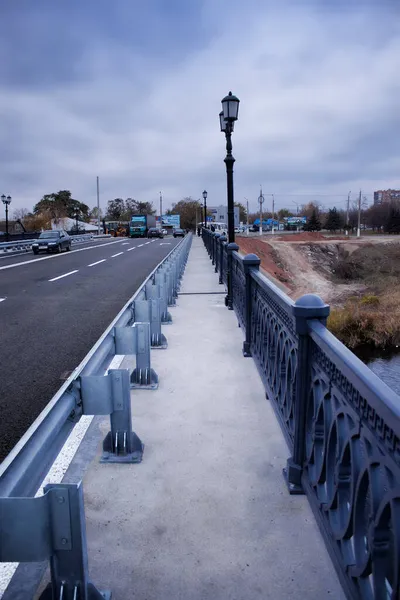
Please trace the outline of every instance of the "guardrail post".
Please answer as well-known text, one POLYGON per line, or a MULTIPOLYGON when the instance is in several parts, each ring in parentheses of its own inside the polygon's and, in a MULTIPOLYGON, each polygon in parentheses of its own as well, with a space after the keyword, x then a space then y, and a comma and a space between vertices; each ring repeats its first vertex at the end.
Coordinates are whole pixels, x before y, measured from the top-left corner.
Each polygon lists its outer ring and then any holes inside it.
POLYGON ((213 266, 215 265, 216 245, 216 240, 215 233, 212 233, 211 242, 212 255, 211 257, 213 266))
POLYGON ((168 301, 167 282, 167 278, 165 270, 161 268, 155 275, 155 283, 158 288, 158 294, 160 299, 161 307, 161 320, 162 324, 168 324, 172 323, 172 317, 168 310, 168 301))
POLYGON ((111 428, 103 442, 103 455, 99 462, 138 463, 142 460, 144 446, 138 436, 132 430, 130 387, 130 374, 129 369, 109 369, 108 375, 80 376, 80 390, 83 409, 83 414, 105 415, 109 414, 111 428))
POLYGON ((227 239, 224 233, 220 237, 219 241, 220 245, 220 253, 219 264, 220 262, 219 268, 220 266, 219 284, 223 284, 223 269, 224 265, 223 256, 224 248, 224 244, 227 240, 227 239))
POLYGON ((243 353, 244 357, 251 357, 251 339, 252 317, 252 283, 251 270, 259 271, 260 261, 259 257, 254 254, 248 254, 243 259, 243 265, 246 283, 245 298, 245 324, 246 322, 245 340, 243 344, 243 353))
POLYGON ((155 371, 151 367, 151 360, 150 351, 151 347, 150 340, 150 322, 135 322, 133 326, 119 327, 114 327, 115 353, 118 355, 136 355, 136 366, 131 375, 131 389, 141 388, 142 389, 157 389, 158 385, 158 377, 155 371))
POLYGON ((293 448, 293 454, 287 461, 287 465, 283 472, 290 494, 303 494, 302 475, 305 456, 305 446, 306 426, 307 406, 309 399, 311 380, 310 355, 310 338, 308 334, 308 328, 307 321, 311 319, 318 319, 325 325, 330 310, 329 305, 325 304, 321 298, 314 294, 306 294, 296 301, 293 311, 296 321, 296 331, 298 335, 297 365, 294 407, 294 422, 295 426, 293 448))
POLYGON ((51 581, 41 595, 39 600, 111 600, 111 592, 100 592, 88 578, 88 560, 82 482, 76 484, 49 484, 44 489, 44 495, 36 498, 0 498, 0 512, 1 516, 0 529, 0 562, 39 562, 50 558, 50 571, 51 581))
POLYGON ((150 322, 151 348, 168 348, 167 340, 165 336, 161 331, 161 312, 160 301, 156 296, 156 290, 153 290, 152 282, 148 282, 146 286, 146 298, 138 299, 134 301, 134 309, 135 321, 145 323, 143 322, 150 322))
POLYGON ((137 343, 136 368, 132 373, 130 381, 132 389, 136 388, 157 389, 159 380, 155 371, 151 368, 150 363, 151 344, 150 337, 150 323, 134 323, 137 330, 137 343))
POLYGON ((229 310, 233 310, 233 299, 232 276, 232 253, 239 250, 239 246, 235 243, 229 243, 227 247, 227 253, 228 253, 227 257, 228 261, 227 280, 228 293, 225 299, 225 304, 229 310))

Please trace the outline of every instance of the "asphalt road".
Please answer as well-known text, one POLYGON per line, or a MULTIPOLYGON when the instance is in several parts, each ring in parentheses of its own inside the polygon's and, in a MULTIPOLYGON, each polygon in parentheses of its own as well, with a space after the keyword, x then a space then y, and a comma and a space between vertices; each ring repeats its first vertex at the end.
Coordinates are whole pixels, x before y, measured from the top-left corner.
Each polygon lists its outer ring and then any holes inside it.
POLYGON ((42 254, 35 256, 31 253, 0 259, 0 462, 5 457, 71 372, 81 361, 119 311, 134 293, 146 277, 178 242, 168 236, 162 240, 108 239, 77 245, 73 250, 57 255, 42 254))

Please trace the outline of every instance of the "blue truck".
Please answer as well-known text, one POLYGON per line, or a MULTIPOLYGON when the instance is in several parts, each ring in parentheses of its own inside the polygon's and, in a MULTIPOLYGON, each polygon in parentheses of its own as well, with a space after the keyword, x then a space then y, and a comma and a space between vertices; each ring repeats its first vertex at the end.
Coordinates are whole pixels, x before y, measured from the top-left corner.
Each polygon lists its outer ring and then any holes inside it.
POLYGON ((147 237, 148 229, 156 226, 156 217, 153 215, 132 215, 130 221, 129 232, 130 238, 141 237, 147 237))

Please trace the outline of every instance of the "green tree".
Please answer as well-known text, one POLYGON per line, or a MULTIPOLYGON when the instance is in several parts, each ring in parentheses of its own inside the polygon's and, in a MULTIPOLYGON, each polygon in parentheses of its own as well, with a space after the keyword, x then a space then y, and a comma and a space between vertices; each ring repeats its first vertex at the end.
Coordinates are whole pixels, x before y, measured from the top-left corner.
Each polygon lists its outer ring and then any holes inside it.
POLYGON ((281 222, 285 217, 289 217, 294 216, 294 213, 290 210, 286 208, 281 208, 277 213, 278 218, 281 222))
POLYGON ((122 220, 125 212, 125 204, 123 198, 116 198, 116 199, 108 201, 107 206, 106 219, 109 220, 116 220, 114 221, 122 220))
POLYGON ((390 234, 400 234, 400 208, 394 205, 393 204, 390 208, 388 216, 386 222, 385 227, 385 231, 390 234))
POLYGON ((238 202, 236 202, 235 201, 234 206, 239 208, 239 221, 245 223, 247 220, 247 212, 246 207, 242 204, 238 202))
POLYGON ((330 209, 329 210, 325 223, 325 229, 336 232, 338 230, 342 229, 343 225, 343 221, 341 213, 340 214, 337 210, 335 206, 334 208, 330 209))
POLYGON ((317 210, 314 208, 310 218, 308 220, 303 229, 306 231, 320 231, 322 227, 321 224, 317 210))
POLYGON ((45 195, 43 197, 34 207, 33 212, 36 215, 46 213, 50 219, 57 221, 65 217, 76 218, 76 213, 78 213, 78 219, 87 221, 89 218, 89 207, 85 204, 73 199, 70 190, 60 190, 59 192, 45 195))
POLYGON ((151 215, 155 214, 156 210, 154 208, 153 204, 150 202, 145 202, 135 201, 136 203, 136 212, 139 214, 147 214, 151 215))
POLYGON ((96 205, 96 207, 92 208, 89 213, 89 217, 92 219, 97 219, 99 215, 101 220, 103 217, 103 212, 101 208, 99 210, 96 205))
POLYGON ((199 200, 195 200, 190 197, 185 197, 177 203, 173 204, 172 208, 168 210, 166 214, 180 214, 180 224, 183 229, 190 229, 194 230, 197 222, 196 215, 196 210, 197 212, 198 223, 203 217, 202 209, 202 205, 199 200))

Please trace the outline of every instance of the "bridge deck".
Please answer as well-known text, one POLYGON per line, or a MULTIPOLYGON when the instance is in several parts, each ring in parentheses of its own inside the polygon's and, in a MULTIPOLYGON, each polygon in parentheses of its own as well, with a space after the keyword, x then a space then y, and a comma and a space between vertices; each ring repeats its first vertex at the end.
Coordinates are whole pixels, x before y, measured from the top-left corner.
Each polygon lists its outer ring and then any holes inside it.
POLYGON ((243 337, 234 313, 224 308, 224 287, 219 285, 201 241, 195 238, 181 292, 177 307, 172 309, 173 326, 163 328, 169 343, 168 350, 152 352, 153 365, 160 377, 159 390, 132 392, 134 428, 145 444, 144 461, 139 465, 100 465, 99 423, 103 435, 108 428, 108 419, 95 421, 90 432, 97 445, 97 453, 84 478, 90 577, 99 589, 111 589, 115 600, 138 599, 142 600, 183 599, 198 600, 315 599, 344 597, 306 498, 288 495, 282 474, 288 455, 287 447, 252 360, 243 358, 241 352, 243 337))

